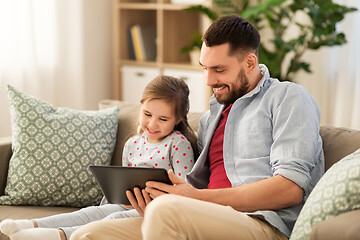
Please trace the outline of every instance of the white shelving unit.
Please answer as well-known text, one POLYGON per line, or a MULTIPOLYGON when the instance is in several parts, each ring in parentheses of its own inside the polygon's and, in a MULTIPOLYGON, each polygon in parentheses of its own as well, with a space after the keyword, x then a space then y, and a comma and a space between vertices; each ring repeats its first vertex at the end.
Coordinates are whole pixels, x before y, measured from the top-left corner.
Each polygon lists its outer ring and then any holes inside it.
MULTIPOLYGON (((113 0, 114 34, 113 48, 114 50, 114 95, 116 99, 132 102, 139 102, 144 86, 157 75, 161 74, 165 74, 183 77, 186 76, 191 93, 191 111, 203 111, 207 109, 208 101, 210 94, 204 80, 203 71, 200 66, 191 64, 189 56, 180 54, 180 49, 184 46, 189 44, 190 38, 193 33, 202 31, 202 16, 198 13, 183 11, 190 4, 175 4, 171 2, 174 0, 113 0), (149 25, 155 26, 156 30, 156 59, 153 61, 145 61, 141 62, 131 59, 130 48, 128 36, 128 28, 134 24, 149 25)), ((193 4, 198 4, 196 1, 202 2, 204 0, 194 0, 193 4)))

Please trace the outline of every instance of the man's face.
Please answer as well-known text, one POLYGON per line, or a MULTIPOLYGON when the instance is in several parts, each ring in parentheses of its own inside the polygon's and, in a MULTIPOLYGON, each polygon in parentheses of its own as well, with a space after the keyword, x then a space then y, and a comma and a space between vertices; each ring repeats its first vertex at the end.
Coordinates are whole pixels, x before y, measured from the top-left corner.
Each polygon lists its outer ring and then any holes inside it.
POLYGON ((211 87, 216 98, 219 103, 224 104, 228 104, 232 103, 237 99, 249 92, 250 84, 245 72, 245 61, 239 61, 239 57, 236 53, 233 57, 229 55, 229 44, 227 43, 220 45, 216 46, 208 47, 204 43, 201 50, 200 63, 203 67, 205 71, 205 76, 207 81, 207 85, 211 87))

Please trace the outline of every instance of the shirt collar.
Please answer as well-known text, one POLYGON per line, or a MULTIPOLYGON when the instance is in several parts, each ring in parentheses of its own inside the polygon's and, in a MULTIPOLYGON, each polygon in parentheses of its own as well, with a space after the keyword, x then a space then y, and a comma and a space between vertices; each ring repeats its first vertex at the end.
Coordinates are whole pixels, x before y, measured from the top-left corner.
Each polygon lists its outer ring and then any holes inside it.
POLYGON ((256 86, 256 87, 246 94, 239 99, 251 97, 256 94, 260 92, 261 88, 265 85, 265 83, 270 77, 270 75, 267 67, 263 64, 259 64, 260 71, 261 71, 263 76, 262 77, 256 86))

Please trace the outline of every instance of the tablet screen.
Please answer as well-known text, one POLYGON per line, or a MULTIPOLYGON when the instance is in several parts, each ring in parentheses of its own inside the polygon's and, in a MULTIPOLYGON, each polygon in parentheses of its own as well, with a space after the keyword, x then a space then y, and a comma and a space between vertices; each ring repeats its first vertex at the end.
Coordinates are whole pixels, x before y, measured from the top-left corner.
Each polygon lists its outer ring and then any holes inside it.
POLYGON ((161 168, 150 168, 132 167, 110 166, 99 166, 92 165, 90 168, 99 184, 105 196, 109 203, 118 204, 122 204, 131 205, 126 196, 126 190, 130 190, 132 191, 135 186, 141 189, 145 189, 145 183, 148 181, 154 181, 161 182, 172 185, 166 170, 161 168))

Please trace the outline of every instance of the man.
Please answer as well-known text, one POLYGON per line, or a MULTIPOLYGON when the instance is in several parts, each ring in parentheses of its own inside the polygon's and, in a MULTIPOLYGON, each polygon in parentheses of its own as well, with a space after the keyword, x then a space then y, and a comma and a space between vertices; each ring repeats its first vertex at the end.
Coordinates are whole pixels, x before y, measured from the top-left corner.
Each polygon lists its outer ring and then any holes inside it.
POLYGON ((210 100, 210 110, 204 114, 200 121, 198 146, 201 153, 186 182, 177 177, 170 171, 169 176, 173 183, 172 186, 157 182, 148 182, 145 190, 134 189, 135 196, 128 192, 128 197, 133 206, 144 218, 121 219, 92 224, 79 231, 72 239, 234 239, 287 239, 306 198, 323 173, 324 167, 321 137, 319 135, 319 107, 304 88, 293 83, 282 83, 270 77, 267 67, 258 63, 258 51, 260 36, 256 28, 239 16, 232 15, 223 17, 214 22, 204 34, 200 62, 205 71, 207 83, 213 90, 214 95, 210 100))

